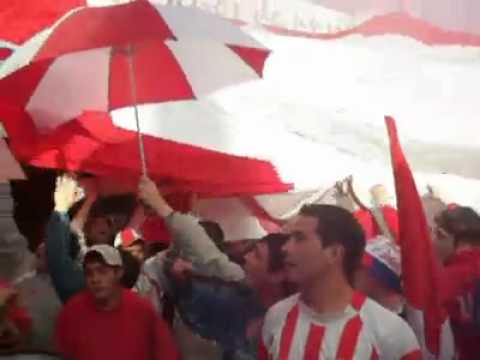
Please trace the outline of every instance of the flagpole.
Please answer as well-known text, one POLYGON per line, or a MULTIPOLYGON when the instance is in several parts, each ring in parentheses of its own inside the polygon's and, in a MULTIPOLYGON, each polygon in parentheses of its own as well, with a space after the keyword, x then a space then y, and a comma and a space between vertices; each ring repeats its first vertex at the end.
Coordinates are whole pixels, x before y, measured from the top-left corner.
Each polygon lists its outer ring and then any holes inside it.
POLYGON ((129 74, 131 87, 131 93, 133 106, 138 138, 140 158, 142 169, 142 175, 146 176, 148 175, 147 170, 145 151, 144 146, 143 135, 140 128, 140 124, 138 108, 137 103, 137 87, 135 75, 134 70, 134 58, 133 60, 134 53, 134 49, 133 45, 130 45, 127 51, 128 53, 129 74))

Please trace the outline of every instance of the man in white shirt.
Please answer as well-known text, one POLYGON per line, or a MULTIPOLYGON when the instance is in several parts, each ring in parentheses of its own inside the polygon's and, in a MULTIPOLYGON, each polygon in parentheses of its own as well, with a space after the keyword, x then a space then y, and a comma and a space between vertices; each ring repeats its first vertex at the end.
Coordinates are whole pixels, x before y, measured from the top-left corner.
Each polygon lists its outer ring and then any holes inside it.
POLYGON ((267 314, 263 328, 259 359, 299 360, 304 359, 361 359, 412 360, 421 359, 418 342, 409 326, 399 317, 353 289, 354 275, 360 264, 364 252, 365 240, 361 227, 349 212, 341 208, 328 205, 310 205, 303 208, 298 216, 285 228, 291 236, 283 248, 286 254, 287 274, 288 279, 299 287, 299 293, 274 305, 267 314))

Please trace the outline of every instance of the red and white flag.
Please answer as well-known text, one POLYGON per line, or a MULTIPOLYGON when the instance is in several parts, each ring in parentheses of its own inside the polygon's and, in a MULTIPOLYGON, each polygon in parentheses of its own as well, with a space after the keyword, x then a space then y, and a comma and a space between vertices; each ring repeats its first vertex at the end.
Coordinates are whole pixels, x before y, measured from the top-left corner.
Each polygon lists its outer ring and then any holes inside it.
POLYGON ((439 267, 433 249, 429 229, 420 198, 411 171, 400 144, 394 119, 387 116, 386 121, 389 137, 393 171, 395 180, 399 221, 399 239, 402 255, 402 266, 403 286, 407 304, 407 317, 418 338, 422 348, 424 359, 453 359, 455 354, 453 339, 447 314, 441 303, 439 277, 439 267))

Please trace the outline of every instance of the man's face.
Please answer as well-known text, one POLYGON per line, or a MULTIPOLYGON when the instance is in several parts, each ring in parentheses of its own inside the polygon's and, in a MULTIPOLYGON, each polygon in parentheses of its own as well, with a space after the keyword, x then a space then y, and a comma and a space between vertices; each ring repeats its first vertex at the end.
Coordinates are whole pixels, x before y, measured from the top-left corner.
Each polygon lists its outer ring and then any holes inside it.
POLYGON ((88 263, 85 264, 85 273, 87 288, 96 300, 100 302, 105 302, 113 296, 120 286, 120 281, 122 274, 121 268, 115 268, 99 262, 94 262, 88 263))
POLYGON ((449 258, 450 256, 454 254, 455 250, 455 242, 453 237, 445 230, 438 224, 434 224, 432 231, 432 241, 438 257, 443 262, 449 258))
POLYGON ((259 242, 244 256, 244 269, 246 277, 245 280, 248 285, 253 288, 258 288, 270 282, 271 278, 271 274, 269 270, 269 250, 267 244, 264 242, 259 242))
POLYGON ((96 218, 89 219, 85 227, 85 234, 88 247, 89 246, 97 245, 102 244, 107 244, 111 245, 114 234, 114 231, 112 223, 109 218, 105 217, 94 217, 96 218))
POLYGON ((290 235, 290 239, 286 243, 283 248, 286 256, 286 271, 288 280, 293 283, 300 286, 307 286, 317 279, 323 277, 334 267, 342 266, 342 257, 338 254, 344 250, 339 246, 334 245, 324 248, 322 244, 322 240, 318 235, 316 230, 318 221, 313 217, 300 215, 289 223, 286 230, 290 235))

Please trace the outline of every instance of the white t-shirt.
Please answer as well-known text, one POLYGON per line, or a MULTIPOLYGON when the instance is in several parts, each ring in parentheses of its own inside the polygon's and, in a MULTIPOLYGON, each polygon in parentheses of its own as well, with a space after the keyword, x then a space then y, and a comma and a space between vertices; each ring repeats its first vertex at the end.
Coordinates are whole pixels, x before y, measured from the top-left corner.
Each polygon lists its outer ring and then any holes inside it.
POLYGON ((263 328, 259 359, 280 360, 332 360, 349 359, 367 360, 371 359, 400 360, 414 360, 421 359, 420 349, 416 337, 407 323, 402 319, 373 301, 356 292, 351 303, 342 313, 321 315, 317 313, 300 301, 298 294, 284 300, 273 306, 267 313, 263 328))

